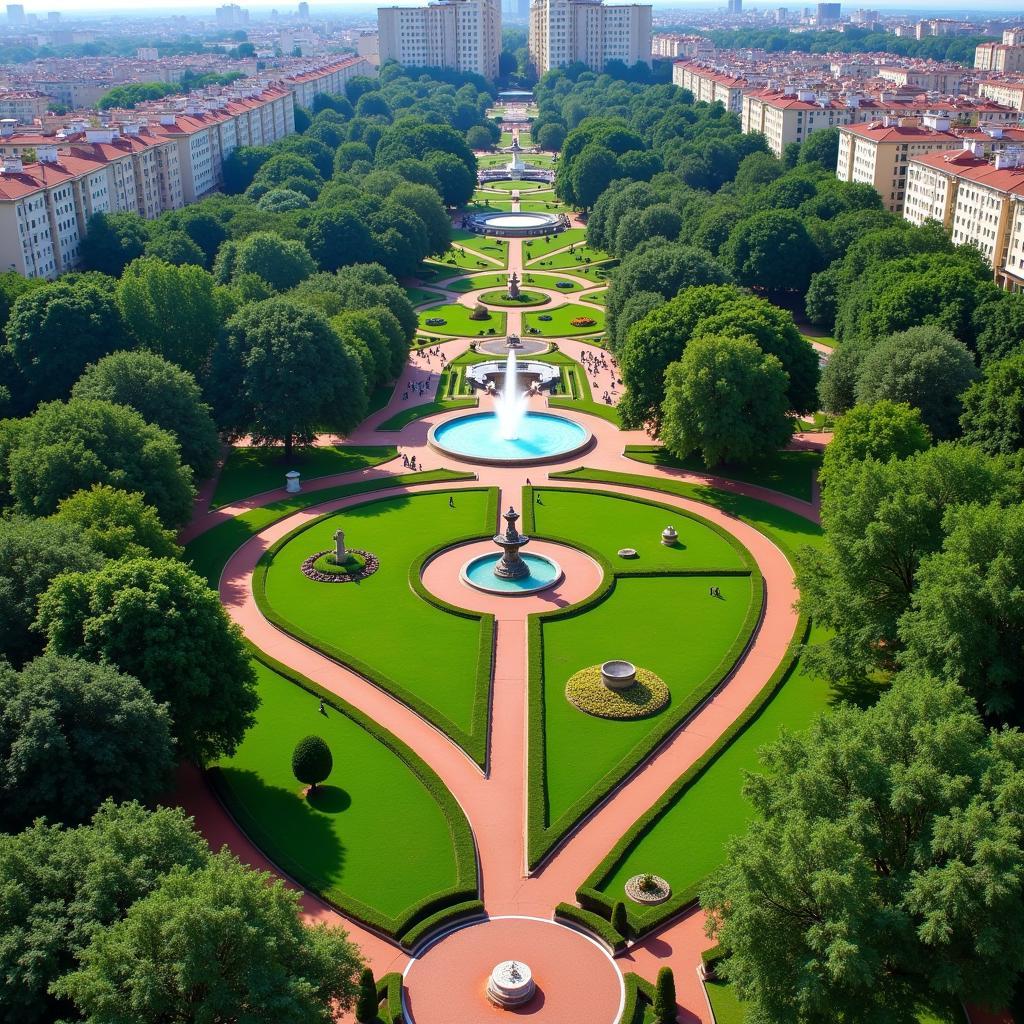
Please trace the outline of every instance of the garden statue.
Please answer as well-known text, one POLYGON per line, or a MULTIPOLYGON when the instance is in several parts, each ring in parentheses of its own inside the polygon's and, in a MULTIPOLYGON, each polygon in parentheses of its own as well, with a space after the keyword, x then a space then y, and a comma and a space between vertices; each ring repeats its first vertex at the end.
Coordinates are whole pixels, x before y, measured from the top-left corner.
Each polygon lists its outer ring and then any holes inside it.
POLYGON ((337 564, 341 565, 345 562, 347 555, 345 544, 345 535, 343 529, 338 529, 334 534, 333 538, 336 546, 335 553, 335 560, 337 564))
POLYGON ((516 272, 513 271, 509 279, 508 286, 508 291, 507 295, 510 300, 518 300, 520 297, 520 293, 519 284, 516 272))

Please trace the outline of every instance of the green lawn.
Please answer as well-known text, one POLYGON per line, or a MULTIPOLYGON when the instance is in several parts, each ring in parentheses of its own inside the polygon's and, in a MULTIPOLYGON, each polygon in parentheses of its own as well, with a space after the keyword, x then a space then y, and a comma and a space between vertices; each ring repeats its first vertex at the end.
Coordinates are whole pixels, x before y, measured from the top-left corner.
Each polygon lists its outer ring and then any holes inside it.
POLYGON ((551 191, 551 184, 544 182, 515 179, 501 179, 487 182, 484 188, 509 193, 516 191, 521 193, 551 191))
MULTIPOLYGON (((506 273, 482 273, 477 275, 463 276, 450 282, 445 286, 450 290, 462 293, 487 288, 506 287, 510 276, 506 273)), ((522 276, 521 285, 550 288, 569 294, 582 289, 583 285, 567 277, 557 275, 537 274, 527 271, 522 276), (569 283, 572 288, 557 288, 559 282, 569 283)))
POLYGON ((725 464, 708 469, 700 458, 693 456, 681 461, 658 446, 631 446, 625 448, 626 457, 638 462, 669 468, 714 474, 724 478, 766 487, 808 502, 813 498, 813 477, 820 468, 822 459, 821 453, 812 451, 780 451, 762 462, 748 466, 725 464))
MULTIPOLYGON (((449 507, 449 493, 429 493, 371 501, 325 517, 291 535, 274 548, 266 570, 264 600, 267 612, 286 630, 330 655, 365 672, 366 666, 377 674, 376 683, 424 712, 434 723, 467 747, 469 738, 482 744, 476 716, 481 701, 486 702, 489 679, 489 657, 485 680, 478 679, 482 622, 448 613, 422 599, 409 585, 410 566, 427 550, 469 535, 487 535, 493 531, 493 492, 481 489, 460 491, 453 509, 449 507), (348 546, 373 552, 380 560, 379 571, 357 584, 323 584, 309 579, 298 569, 306 556, 333 547, 333 534, 339 527, 345 529, 348 546)), ((259 579, 253 588, 260 595, 259 579)))
POLYGON ((330 706, 321 716, 317 697, 257 661, 260 703, 255 722, 233 757, 220 761, 219 788, 232 813, 268 857, 305 885, 343 907, 368 908, 385 919, 399 920, 418 902, 454 887, 459 880, 451 829, 441 806, 408 762, 358 722, 330 706), (312 733, 326 739, 335 764, 325 786, 311 799, 304 799, 290 768, 291 753, 299 739, 312 733))
POLYGON ((404 289, 407 297, 411 303, 415 306, 430 302, 435 302, 444 298, 444 296, 436 291, 418 287, 408 287, 404 289))
POLYGON ((823 345, 830 349, 835 347, 836 343, 834 338, 826 335, 814 336, 801 332, 802 337, 809 342, 816 343, 823 345))
POLYGON ((441 481, 461 481, 473 479, 472 473, 439 469, 421 473, 411 473, 368 480, 362 480, 317 491, 301 492, 238 515, 204 532, 186 545, 185 555, 194 570, 216 588, 225 565, 235 550, 266 527, 302 509, 339 498, 394 487, 408 487, 441 481))
MULTIPOLYGON (((609 254, 584 244, 576 244, 572 252, 568 251, 553 254, 543 259, 530 261, 527 266, 540 267, 551 269, 573 269, 580 273, 587 273, 588 264, 597 264, 610 260, 609 254)), ((597 278, 601 278, 605 276, 603 268, 599 273, 596 266, 589 271, 597 278)))
MULTIPOLYGON (((507 266, 507 247, 494 247, 485 251, 471 248, 456 242, 445 253, 433 256, 428 262, 441 267, 444 271, 450 269, 453 275, 460 270, 484 270, 507 266)), ((476 236, 482 240, 486 236, 476 236)), ((440 275, 433 280, 442 279, 440 275)))
POLYGON ((592 303, 603 306, 606 305, 607 295, 607 291, 597 291, 582 297, 579 301, 583 302, 592 303))
POLYGON ((533 313, 523 313, 523 334, 544 337, 560 337, 603 332, 605 325, 605 316, 603 310, 574 303, 570 303, 549 310, 533 313), (578 317, 587 317, 595 322, 590 326, 574 326, 570 321, 578 317), (543 315, 551 318, 548 320, 540 319, 543 315))
POLYGON ((506 314, 499 311, 489 311, 489 317, 485 320, 470 320, 471 308, 454 303, 426 308, 418 311, 419 327, 422 332, 461 337, 473 337, 505 334, 506 314), (443 325, 431 325, 425 321, 441 317, 447 322, 443 325))
POLYGON ((451 240, 453 245, 470 249, 494 259, 502 259, 502 253, 506 253, 506 261, 508 245, 507 241, 480 234, 471 231, 452 228, 451 233, 451 240))
POLYGON ((526 240, 523 247, 524 261, 529 261, 545 256, 549 253, 562 248, 584 242, 586 237, 586 228, 570 228, 560 233, 526 240))
POLYGON ((486 292, 479 296, 479 301, 489 305, 512 308, 525 308, 545 306, 551 302, 550 298, 543 293, 524 288, 520 290, 518 299, 512 299, 508 296, 506 288, 501 288, 486 292))
POLYGON ((519 207, 520 211, 527 212, 549 212, 556 213, 569 212, 570 207, 556 200, 546 200, 543 195, 538 195, 536 198, 528 200, 522 200, 519 207))
POLYGON ((293 468, 300 472, 302 481, 308 481, 320 477, 364 469, 380 464, 396 457, 397 449, 392 446, 359 447, 322 446, 299 449, 291 463, 285 463, 282 446, 266 447, 238 447, 232 449, 223 467, 210 507, 214 509, 284 486, 284 474, 293 468))
POLYGON ((531 720, 531 746, 544 751, 543 778, 531 777, 531 863, 685 718, 736 661, 756 620, 761 601, 760 579, 750 577, 751 559, 726 535, 699 519, 661 505, 614 495, 543 488, 534 492, 532 531, 539 535, 581 541, 607 559, 617 575, 613 589, 575 614, 551 613, 531 621, 531 643, 538 642, 541 659, 531 672, 531 699, 539 701, 531 720), (582 714, 564 698, 565 681, 578 670, 613 658, 627 658, 661 676, 671 690, 672 704, 654 717, 632 721, 610 721, 582 714), (671 522, 682 539, 677 549, 660 544, 661 531, 671 522), (624 561, 615 553, 623 546, 636 547, 640 558, 624 561), (721 599, 708 596, 710 586, 720 587, 721 599))
MULTIPOLYGON (((714 1013, 716 1024, 746 1024, 746 1015, 744 1005, 736 996, 730 983, 723 981, 711 981, 704 984, 714 1013)), ((965 1024, 966 1018, 962 1010, 958 1007, 919 1009, 917 1017, 919 1024, 965 1024)))

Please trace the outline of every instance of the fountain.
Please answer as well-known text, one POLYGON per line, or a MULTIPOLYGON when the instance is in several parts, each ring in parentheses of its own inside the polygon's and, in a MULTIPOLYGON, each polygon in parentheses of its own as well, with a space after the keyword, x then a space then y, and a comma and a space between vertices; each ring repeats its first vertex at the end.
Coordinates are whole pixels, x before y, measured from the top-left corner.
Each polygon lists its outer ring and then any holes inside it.
POLYGON ((498 419, 501 436, 504 440, 513 441, 518 440, 518 431, 527 409, 527 393, 519 393, 518 385, 516 349, 510 346, 506 360, 504 387, 495 400, 495 413, 498 419))
POLYGON ((520 533, 516 526, 520 515, 511 507, 503 516, 506 523, 506 530, 491 539, 502 551, 501 555, 487 554, 476 556, 463 565, 460 576, 463 581, 479 590, 505 595, 533 593, 551 586, 562 579, 562 569, 553 559, 535 553, 521 554, 521 549, 530 542, 530 537, 520 533))
POLYGON ((513 1007, 520 1006, 527 1002, 534 996, 536 988, 531 969, 521 962, 510 960, 499 963, 492 971, 487 986, 487 996, 494 1003, 502 1007, 513 1007))
POLYGON ((520 291, 518 279, 516 272, 513 270, 508 282, 508 289, 506 296, 508 299, 514 301, 519 300, 520 296, 520 291))

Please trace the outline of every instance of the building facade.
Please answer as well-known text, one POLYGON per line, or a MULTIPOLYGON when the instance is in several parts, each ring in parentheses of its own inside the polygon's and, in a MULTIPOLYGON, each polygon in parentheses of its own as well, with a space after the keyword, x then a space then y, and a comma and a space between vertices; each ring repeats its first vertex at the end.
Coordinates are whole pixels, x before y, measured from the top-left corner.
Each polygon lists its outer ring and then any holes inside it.
POLYGON ((982 70, 1001 73, 1019 73, 1024 71, 1024 45, 1011 45, 995 43, 984 43, 977 46, 975 52, 974 68, 982 70))
POLYGON ((530 9, 529 40, 530 57, 539 76, 550 70, 579 62, 598 72, 602 72, 609 61, 620 61, 629 67, 639 62, 651 64, 652 6, 645 4, 606 4, 596 0, 532 0, 530 9))
POLYGON ((728 111, 738 114, 742 113, 743 90, 750 85, 746 79, 715 71, 706 65, 693 61, 677 61, 673 67, 673 83, 692 92, 695 100, 710 103, 720 102, 728 111))
POLYGON ((498 60, 501 48, 501 13, 500 0, 441 0, 427 6, 378 8, 379 51, 381 61, 394 60, 408 67, 440 67, 480 75, 492 81, 498 76, 498 60))

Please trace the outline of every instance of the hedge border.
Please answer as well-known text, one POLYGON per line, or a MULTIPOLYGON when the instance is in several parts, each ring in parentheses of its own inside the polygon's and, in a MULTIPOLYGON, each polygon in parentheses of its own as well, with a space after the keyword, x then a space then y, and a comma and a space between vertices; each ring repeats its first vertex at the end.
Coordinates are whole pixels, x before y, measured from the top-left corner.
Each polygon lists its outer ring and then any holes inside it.
POLYGON ((619 1024, 643 1024, 647 1008, 653 1006, 655 990, 652 984, 634 972, 630 972, 623 975, 625 990, 625 997, 623 1011, 619 1019, 619 1024))
POLYGON ((219 799, 240 827, 272 862, 279 865, 298 882, 344 914, 395 941, 418 922, 429 916, 438 916, 453 907, 479 896, 479 870, 475 841, 470 824, 457 800, 434 769, 401 740, 342 698, 277 660, 246 640, 251 657, 312 696, 322 700, 385 746, 408 767, 439 806, 447 822, 455 856, 457 881, 454 886, 428 896, 411 906, 400 917, 390 918, 358 900, 324 893, 317 884, 310 884, 309 877, 301 863, 276 850, 274 837, 246 811, 237 804, 217 767, 208 769, 207 774, 219 799))
POLYGON ((377 984, 378 1005, 384 1001, 385 1024, 405 1024, 404 1010, 402 1004, 403 975, 398 972, 389 972, 378 979, 377 984))
POLYGON ((421 920, 402 934, 400 942, 403 948, 412 954, 418 946, 428 939, 442 927, 447 927, 457 922, 461 923, 486 917, 483 901, 477 898, 459 903, 443 909, 421 920))
POLYGON ((635 772, 639 765, 661 747, 723 683, 751 642, 764 610, 764 580, 753 557, 741 542, 724 529, 694 513, 650 499, 585 488, 523 487, 524 531, 536 532, 535 491, 593 494, 653 506, 694 521, 728 541, 748 566, 744 569, 634 570, 614 567, 603 555, 574 539, 545 535, 540 538, 576 547, 596 560, 605 574, 599 589, 584 600, 554 611, 529 615, 527 622, 528 656, 527 869, 534 871, 584 818, 635 772), (587 612, 610 596, 619 578, 694 576, 745 575, 751 577, 752 598, 738 636, 712 671, 679 702, 670 703, 666 717, 552 823, 548 818, 545 727, 543 625, 587 612))
POLYGON ((597 914, 569 903, 561 902, 554 908, 554 919, 586 933, 608 948, 615 955, 626 948, 626 940, 606 919, 597 914))
MULTIPOLYGON (((283 632, 360 675, 407 706, 446 735, 470 756, 483 769, 487 760, 487 724, 492 674, 494 619, 492 615, 461 609, 430 596, 423 586, 412 585, 413 592, 441 611, 480 622, 476 676, 469 731, 454 723, 430 704, 366 662, 350 654, 342 648, 313 636, 278 613, 271 605, 266 594, 266 574, 275 556, 285 545, 336 512, 325 512, 291 530, 268 547, 255 567, 252 578, 252 588, 257 607, 268 621, 283 632)), ((480 486, 462 489, 462 492, 485 492, 489 495, 486 509, 487 523, 480 532, 435 546, 414 560, 410 567, 410 584, 415 568, 420 567, 437 552, 479 537, 496 521, 498 494, 496 488, 480 486)), ((379 498, 365 503, 359 507, 391 499, 379 498)))

